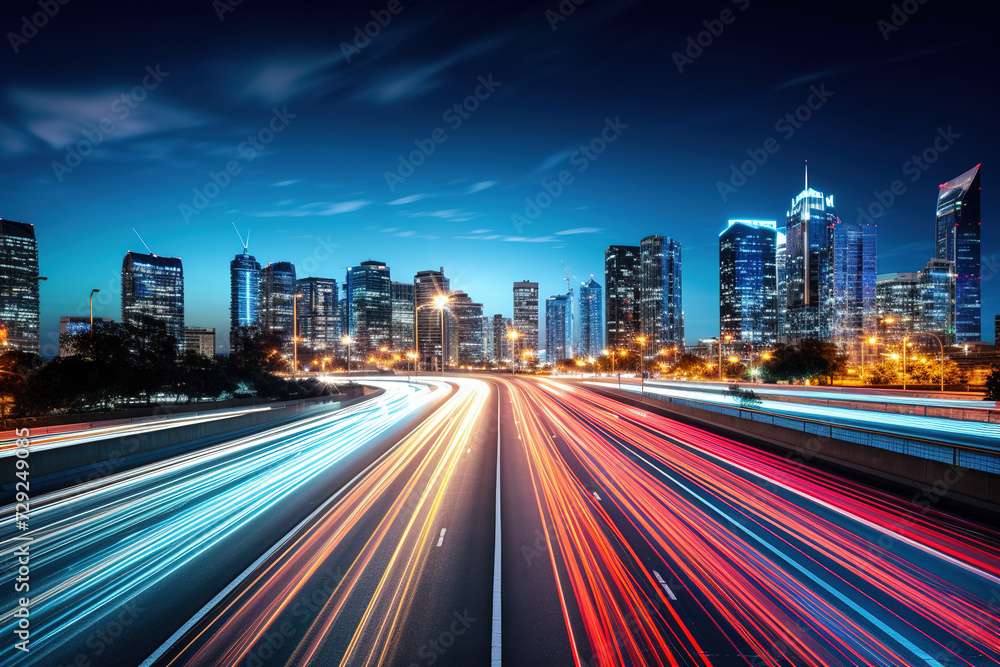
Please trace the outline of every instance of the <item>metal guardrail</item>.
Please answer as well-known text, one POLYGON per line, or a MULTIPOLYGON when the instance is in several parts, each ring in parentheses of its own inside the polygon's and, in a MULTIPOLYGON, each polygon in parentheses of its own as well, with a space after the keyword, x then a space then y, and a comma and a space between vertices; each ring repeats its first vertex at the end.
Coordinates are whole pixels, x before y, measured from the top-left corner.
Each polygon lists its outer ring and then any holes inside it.
POLYGON ((818 436, 833 438, 895 452, 1000 475, 1000 455, 996 451, 969 445, 946 443, 918 437, 901 436, 859 427, 833 425, 822 421, 799 417, 788 417, 761 410, 723 406, 689 399, 685 399, 643 392, 642 397, 664 402, 672 403, 782 427, 818 436))

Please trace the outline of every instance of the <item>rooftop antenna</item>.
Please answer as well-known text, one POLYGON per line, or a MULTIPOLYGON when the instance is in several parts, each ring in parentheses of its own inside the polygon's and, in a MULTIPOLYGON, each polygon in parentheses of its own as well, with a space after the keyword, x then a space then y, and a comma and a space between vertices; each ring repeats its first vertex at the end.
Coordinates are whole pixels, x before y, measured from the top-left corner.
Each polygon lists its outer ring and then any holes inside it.
POLYGON ((232 224, 244 248, 244 254, 248 254, 249 232, 248 228, 248 236, 245 242, 243 238, 235 224, 234 221, 232 224))
POLYGON ((155 255, 148 246, 136 230, 137 229, 133 228, 132 227, 133 231, 145 247, 150 255, 155 255))
POLYGON ((808 161, 806 158, 805 163, 805 190, 808 190, 808 161))

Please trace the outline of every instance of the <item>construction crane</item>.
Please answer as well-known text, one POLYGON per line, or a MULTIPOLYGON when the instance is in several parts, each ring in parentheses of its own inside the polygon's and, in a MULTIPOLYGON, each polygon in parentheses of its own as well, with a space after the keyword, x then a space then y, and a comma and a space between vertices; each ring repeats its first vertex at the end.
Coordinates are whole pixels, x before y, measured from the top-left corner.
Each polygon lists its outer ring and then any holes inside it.
POLYGON ((564 269, 565 279, 568 289, 567 294, 571 297, 573 293, 573 289, 571 283, 570 277, 568 273, 568 270, 566 266, 565 261, 561 261, 564 269))

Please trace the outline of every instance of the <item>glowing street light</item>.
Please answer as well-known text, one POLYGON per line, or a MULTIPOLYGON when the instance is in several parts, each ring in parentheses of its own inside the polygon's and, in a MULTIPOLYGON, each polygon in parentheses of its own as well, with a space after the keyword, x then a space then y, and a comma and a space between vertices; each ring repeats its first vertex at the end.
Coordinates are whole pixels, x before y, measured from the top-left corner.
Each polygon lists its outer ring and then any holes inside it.
POLYGON ((342 344, 347 347, 347 373, 349 376, 351 369, 350 370, 351 357, 351 345, 353 341, 349 335, 344 335, 341 340, 342 344))

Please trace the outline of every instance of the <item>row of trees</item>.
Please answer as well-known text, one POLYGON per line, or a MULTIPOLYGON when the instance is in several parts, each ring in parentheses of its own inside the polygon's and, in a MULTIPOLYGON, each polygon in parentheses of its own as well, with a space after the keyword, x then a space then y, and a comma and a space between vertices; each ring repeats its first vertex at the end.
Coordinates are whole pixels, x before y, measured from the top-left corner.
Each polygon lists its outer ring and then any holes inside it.
POLYGON ((190 351, 178 356, 175 338, 168 334, 163 323, 153 318, 142 318, 136 323, 101 323, 91 332, 75 335, 71 342, 76 355, 57 358, 47 363, 35 354, 11 351, 0 356, 0 418, 41 416, 56 413, 105 410, 164 402, 187 402, 210 399, 226 399, 240 396, 273 399, 298 398, 330 392, 332 386, 312 379, 292 381, 276 376, 274 372, 287 369, 287 363, 280 355, 281 341, 277 337, 256 327, 244 327, 234 331, 232 352, 229 357, 208 358, 190 351))

